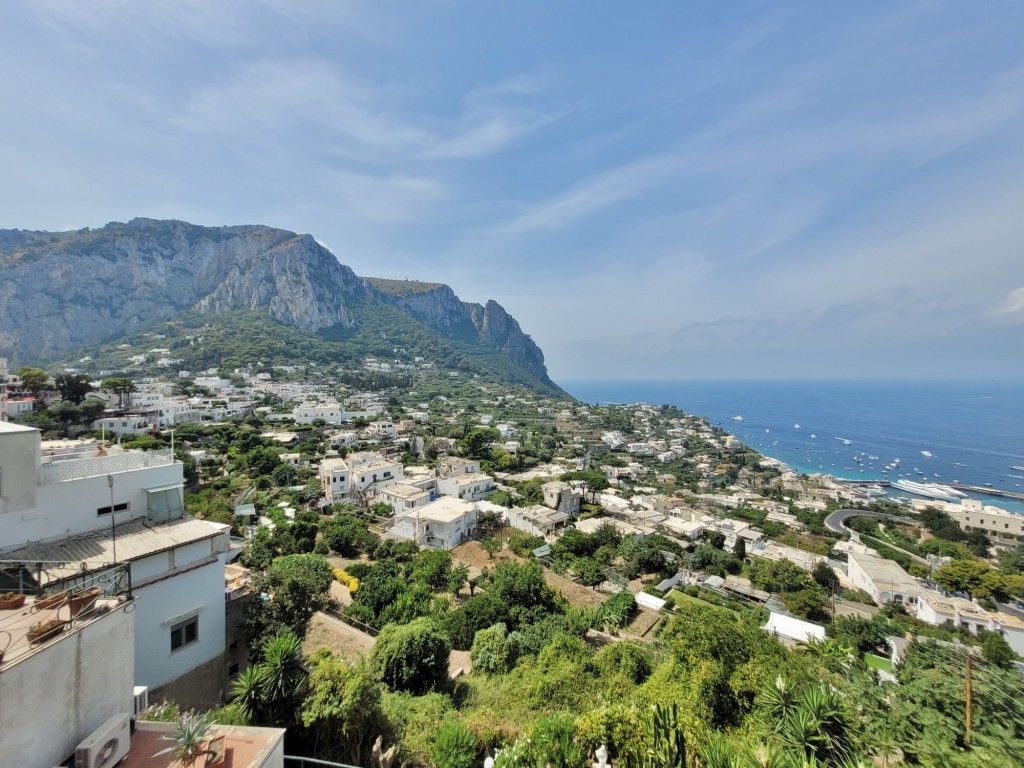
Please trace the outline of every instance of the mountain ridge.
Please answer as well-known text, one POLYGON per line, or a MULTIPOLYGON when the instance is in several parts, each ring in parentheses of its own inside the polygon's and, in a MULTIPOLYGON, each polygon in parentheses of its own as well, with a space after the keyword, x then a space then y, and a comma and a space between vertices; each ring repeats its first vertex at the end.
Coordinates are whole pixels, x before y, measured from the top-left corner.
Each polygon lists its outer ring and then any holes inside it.
MULTIPOLYGON (((26 364, 59 357, 63 353, 109 342, 188 312, 212 316, 243 310, 267 312, 273 321, 324 336, 351 336, 361 325, 368 307, 387 305, 440 336, 459 343, 475 355, 493 353, 507 359, 547 389, 561 391, 548 376, 542 351, 494 299, 482 304, 463 302, 448 285, 359 277, 310 235, 259 225, 205 227, 181 221, 136 218, 124 223, 114 221, 101 228, 62 232, 0 230, 0 353, 26 364)), ((390 317, 405 327, 397 314, 390 317)))

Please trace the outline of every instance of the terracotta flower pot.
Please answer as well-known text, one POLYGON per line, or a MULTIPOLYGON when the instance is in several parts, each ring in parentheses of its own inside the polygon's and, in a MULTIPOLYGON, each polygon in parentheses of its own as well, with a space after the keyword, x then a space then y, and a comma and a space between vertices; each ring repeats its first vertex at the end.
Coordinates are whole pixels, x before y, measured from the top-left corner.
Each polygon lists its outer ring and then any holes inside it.
POLYGON ((98 598, 101 593, 100 587, 94 586, 72 595, 70 599, 70 608, 72 618, 79 617, 91 611, 95 606, 98 598))
POLYGON ((51 619, 44 622, 40 622, 32 625, 27 634, 27 638, 30 643, 40 643, 45 642, 63 632, 67 623, 65 620, 51 619))
POLYGON ((53 608, 62 604, 67 601, 67 592, 61 592, 56 594, 50 595, 37 599, 36 603, 36 607, 43 609, 53 608))
POLYGON ((5 599, 0 596, 0 610, 8 610, 20 608, 25 604, 25 594, 19 594, 12 597, 13 598, 5 599))

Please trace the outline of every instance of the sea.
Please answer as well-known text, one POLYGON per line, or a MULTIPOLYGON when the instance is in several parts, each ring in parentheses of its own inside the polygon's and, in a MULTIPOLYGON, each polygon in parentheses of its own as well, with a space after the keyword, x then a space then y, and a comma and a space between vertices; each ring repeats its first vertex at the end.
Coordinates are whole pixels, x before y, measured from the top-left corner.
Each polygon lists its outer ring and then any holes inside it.
MULTIPOLYGON (((900 475, 919 482, 957 483, 1024 494, 1024 472, 1011 467, 1024 465, 1024 382, 962 381, 841 381, 661 380, 657 381, 570 381, 561 386, 581 401, 598 404, 639 402, 674 405, 692 415, 704 416, 762 454, 780 460, 794 470, 806 473, 822 473, 853 480, 897 480, 900 475)), ((968 496, 1024 515, 1024 501, 969 491, 968 496)), ((889 487, 890 497, 912 497, 907 492, 889 487)))

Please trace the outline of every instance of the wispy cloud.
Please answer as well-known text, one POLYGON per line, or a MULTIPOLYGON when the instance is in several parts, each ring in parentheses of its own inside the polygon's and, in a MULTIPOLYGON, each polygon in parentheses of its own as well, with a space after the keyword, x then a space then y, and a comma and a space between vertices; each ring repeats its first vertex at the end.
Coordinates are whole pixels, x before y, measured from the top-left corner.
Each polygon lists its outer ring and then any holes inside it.
POLYGON ((1009 292, 1005 299, 995 308, 993 314, 998 317, 1011 319, 1024 322, 1024 287, 1019 287, 1009 292))

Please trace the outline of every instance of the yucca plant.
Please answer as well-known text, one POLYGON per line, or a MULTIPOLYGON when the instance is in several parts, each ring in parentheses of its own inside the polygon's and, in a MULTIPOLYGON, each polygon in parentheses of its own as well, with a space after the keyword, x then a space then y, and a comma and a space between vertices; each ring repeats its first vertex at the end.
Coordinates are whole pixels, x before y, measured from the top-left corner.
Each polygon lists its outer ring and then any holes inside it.
POLYGON ((200 757, 210 752, 208 748, 208 735, 212 724, 208 720, 206 715, 197 715, 193 713, 188 713, 179 720, 176 732, 170 736, 164 736, 163 740, 172 741, 173 745, 155 754, 154 757, 169 755, 184 768, 192 768, 200 757))
POLYGON ((686 768, 686 750, 685 737, 679 724, 677 704, 673 703, 667 706, 659 704, 653 707, 648 723, 651 739, 650 746, 635 745, 621 756, 619 763, 622 768, 686 768))

